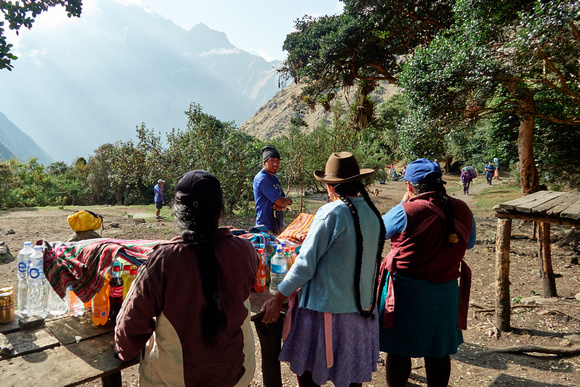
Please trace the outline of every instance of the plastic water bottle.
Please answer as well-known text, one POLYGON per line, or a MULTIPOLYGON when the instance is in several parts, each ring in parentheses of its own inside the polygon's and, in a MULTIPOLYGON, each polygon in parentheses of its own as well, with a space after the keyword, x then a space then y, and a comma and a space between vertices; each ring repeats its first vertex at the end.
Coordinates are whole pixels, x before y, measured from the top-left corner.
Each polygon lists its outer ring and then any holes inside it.
POLYGON ((121 266, 115 264, 113 267, 113 275, 109 282, 109 319, 115 326, 117 316, 121 308, 123 300, 123 280, 121 276, 121 266))
POLYGON ((287 264, 287 270, 290 270, 291 267, 293 262, 292 263, 292 258, 291 251, 290 247, 285 247, 284 250, 284 256, 286 260, 287 264))
POLYGON ((42 246, 35 246, 34 251, 30 256, 28 262, 28 270, 27 285, 28 289, 27 300, 27 307, 28 315, 32 316, 35 315, 44 318, 48 315, 48 308, 49 290, 50 286, 47 281, 44 273, 43 264, 43 257, 42 246))
POLYGON ((121 276, 123 280, 123 294, 122 299, 124 300, 128 291, 128 277, 130 276, 131 266, 130 264, 126 263, 123 267, 123 271, 121 276))
POLYGON ((74 317, 78 317, 83 315, 85 311, 85 306, 81 299, 74 293, 70 285, 67 290, 67 296, 69 315, 74 317))
POLYGON ((17 257, 17 268, 18 288, 18 292, 17 299, 18 309, 23 316, 28 316, 27 305, 27 282, 28 272, 27 268, 29 259, 34 250, 30 241, 26 241, 23 245, 23 249, 20 250, 17 257))
POLYGON ((137 273, 137 268, 132 266, 130 270, 129 276, 127 277, 127 281, 124 280, 123 287, 123 300, 125 299, 127 294, 130 289, 132 284, 136 277, 137 273))
POLYGON ((109 310, 109 300, 108 296, 109 278, 107 273, 107 275, 100 291, 93 297, 92 302, 92 320, 95 326, 104 326, 108 322, 109 310))
POLYGON ((65 298, 61 298, 56 292, 49 283, 49 303, 48 305, 49 313, 54 316, 60 316, 68 312, 68 303, 65 295, 65 298))
POLYGON ((294 246, 292 246, 291 249, 292 265, 294 264, 297 256, 298 255, 296 251, 296 247, 294 246))
POLYGON ((278 245, 275 255, 271 258, 270 279, 270 293, 275 294, 278 290, 278 285, 281 283, 285 276, 287 271, 287 262, 284 256, 282 246, 278 245))
POLYGON ((254 285, 254 290, 257 292, 264 292, 266 288, 266 256, 263 249, 259 247, 258 251, 258 255, 260 262, 257 271, 256 282, 254 285))

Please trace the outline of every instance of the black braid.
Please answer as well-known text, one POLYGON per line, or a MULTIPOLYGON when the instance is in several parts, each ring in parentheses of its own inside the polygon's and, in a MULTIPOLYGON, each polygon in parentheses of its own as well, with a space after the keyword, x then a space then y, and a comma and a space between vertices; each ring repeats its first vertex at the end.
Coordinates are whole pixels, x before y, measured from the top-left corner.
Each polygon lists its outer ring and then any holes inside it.
POLYGON ((458 238, 456 232, 454 216, 453 205, 450 198, 447 194, 443 183, 436 183, 436 192, 442 204, 442 209, 445 215, 447 226, 449 248, 452 248, 454 243, 458 243, 458 238))
POLYGON ((385 228, 379 212, 371 200, 362 183, 358 181, 356 182, 341 184, 334 186, 336 194, 348 207, 353 217, 355 227, 356 243, 356 266, 354 283, 354 287, 357 309, 362 317, 374 319, 373 311, 376 303, 376 294, 375 290, 378 284, 378 268, 382 259, 382 252, 385 239, 385 228), (374 284, 372 293, 373 297, 370 310, 363 310, 361 303, 360 284, 361 278, 363 251, 363 237, 360 225, 360 221, 356 207, 346 195, 354 192, 362 194, 365 201, 368 204, 379 219, 380 226, 379 245, 377 248, 377 254, 375 276, 373 283, 374 284))
POLYGON ((220 206, 205 205, 194 208, 178 203, 174 204, 174 212, 177 224, 182 230, 182 236, 185 243, 196 251, 196 255, 204 297, 207 303, 202 312, 202 336, 209 345, 215 343, 217 332, 227 324, 226 314, 220 309, 219 298, 220 292, 218 283, 220 268, 219 263, 215 255, 215 239, 218 228, 218 222, 219 214, 223 206, 223 201, 220 206))

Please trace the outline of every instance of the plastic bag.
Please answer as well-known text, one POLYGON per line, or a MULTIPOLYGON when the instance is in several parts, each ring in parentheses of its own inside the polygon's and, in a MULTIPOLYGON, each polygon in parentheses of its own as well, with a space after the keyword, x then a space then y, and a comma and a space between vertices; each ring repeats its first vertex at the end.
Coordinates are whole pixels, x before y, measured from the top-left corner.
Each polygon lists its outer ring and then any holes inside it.
POLYGON ((78 232, 83 231, 94 230, 98 230, 102 225, 102 221, 103 217, 91 211, 83 210, 84 211, 79 211, 67 217, 68 223, 72 230, 78 232))

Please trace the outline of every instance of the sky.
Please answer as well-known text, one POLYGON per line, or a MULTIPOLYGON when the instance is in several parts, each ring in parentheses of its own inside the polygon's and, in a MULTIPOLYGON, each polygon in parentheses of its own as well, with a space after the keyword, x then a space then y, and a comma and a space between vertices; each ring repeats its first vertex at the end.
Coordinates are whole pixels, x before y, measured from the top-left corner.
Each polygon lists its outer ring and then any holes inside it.
MULTIPOLYGON (((203 23, 212 29, 225 33, 232 44, 245 51, 262 56, 267 60, 284 60, 287 54, 281 49, 286 35, 294 30, 294 21, 305 15, 318 16, 340 14, 343 8, 343 3, 338 0, 289 0, 285 1, 277 0, 114 0, 121 4, 141 6, 149 12, 171 20, 177 25, 187 30, 199 23, 203 23)), ((63 23, 72 22, 66 16, 64 8, 57 6, 40 15, 33 26, 33 30, 48 30, 54 26, 63 23)), ((83 15, 95 11, 97 0, 83 0, 83 15)), ((17 48, 17 37, 7 34, 8 40, 17 48)), ((20 34, 28 32, 24 30, 20 34)))

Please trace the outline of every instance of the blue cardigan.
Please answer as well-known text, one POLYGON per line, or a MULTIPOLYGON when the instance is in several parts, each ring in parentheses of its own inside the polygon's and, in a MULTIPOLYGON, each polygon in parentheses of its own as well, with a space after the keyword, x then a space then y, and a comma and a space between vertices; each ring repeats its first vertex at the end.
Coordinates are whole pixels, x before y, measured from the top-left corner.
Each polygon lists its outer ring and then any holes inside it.
MULTIPOLYGON (((347 206, 342 201, 338 200, 320 207, 316 214, 310 230, 292 267, 278 287, 279 292, 288 297, 301 286, 299 306, 321 312, 340 313, 357 313, 354 286, 356 263, 356 239, 353 216, 347 206)), ((350 198, 358 210, 363 238, 363 262, 360 281, 361 303, 363 309, 370 307, 375 290, 374 280, 379 268, 375 266, 380 229, 379 219, 361 196, 350 198)))

